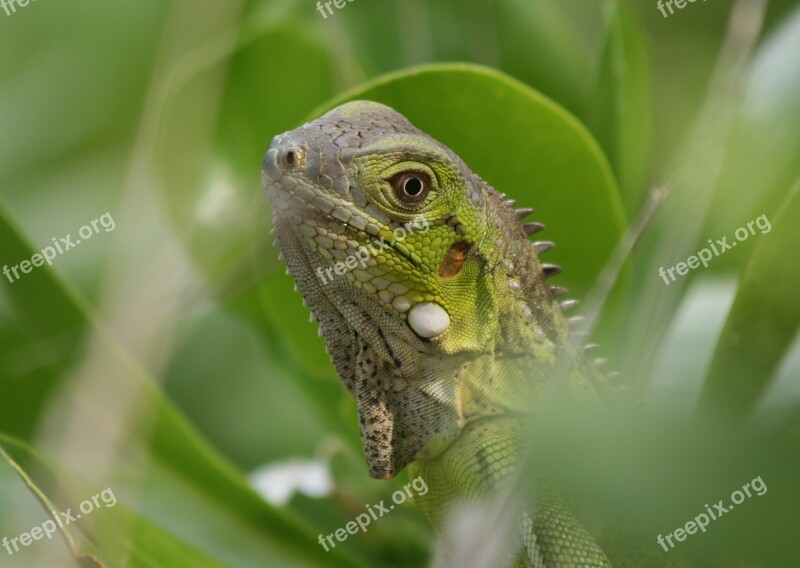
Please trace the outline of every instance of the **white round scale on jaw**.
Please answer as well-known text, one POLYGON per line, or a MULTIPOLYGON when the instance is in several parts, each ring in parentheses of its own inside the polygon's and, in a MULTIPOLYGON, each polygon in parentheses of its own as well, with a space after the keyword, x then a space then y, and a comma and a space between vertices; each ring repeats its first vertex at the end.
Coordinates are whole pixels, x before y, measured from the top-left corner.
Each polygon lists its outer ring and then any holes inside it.
POLYGON ((408 315, 408 323, 412 330, 418 335, 424 338, 433 338, 441 334, 449 328, 450 324, 450 319, 448 313, 438 304, 431 302, 422 302, 412 307, 408 315))

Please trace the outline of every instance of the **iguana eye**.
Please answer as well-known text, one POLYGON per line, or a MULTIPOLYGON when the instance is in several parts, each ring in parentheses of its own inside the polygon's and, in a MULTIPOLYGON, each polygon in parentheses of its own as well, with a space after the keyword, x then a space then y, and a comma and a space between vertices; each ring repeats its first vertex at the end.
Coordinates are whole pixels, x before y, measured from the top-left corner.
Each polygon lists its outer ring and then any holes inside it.
POLYGON ((398 199, 404 202, 413 204, 421 202, 427 195, 431 188, 431 181, 427 174, 412 171, 398 173, 389 180, 398 199))

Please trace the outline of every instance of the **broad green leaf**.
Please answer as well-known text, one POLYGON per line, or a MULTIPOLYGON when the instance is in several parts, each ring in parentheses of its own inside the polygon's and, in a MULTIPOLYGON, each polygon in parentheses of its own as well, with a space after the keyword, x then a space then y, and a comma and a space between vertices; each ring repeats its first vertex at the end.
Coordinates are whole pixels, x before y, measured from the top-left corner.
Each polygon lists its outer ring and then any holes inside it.
POLYGON ((627 213, 632 216, 641 205, 648 169, 652 125, 651 106, 651 80, 647 45, 643 31, 625 0, 618 0, 612 7, 597 83, 590 127, 607 155, 619 181, 627 213))
POLYGON ((459 61, 493 67, 526 83, 580 116, 586 109, 589 95, 592 68, 591 41, 587 41, 582 24, 592 30, 600 27, 600 21, 592 16, 600 9, 591 4, 572 11, 563 3, 522 0, 499 0, 492 2, 453 0, 385 0, 381 2, 367 2, 343 9, 325 20, 316 13, 320 34, 328 38, 329 49, 340 58, 356 58, 373 76, 422 64, 459 61), (387 11, 393 15, 386 19, 387 11))
POLYGON ((800 327, 800 264, 795 259, 800 236, 800 185, 797 185, 772 221, 772 230, 760 238, 743 274, 739 290, 718 344, 708 375, 701 401, 701 408, 706 411, 715 410, 741 418, 751 411, 771 381, 800 327))

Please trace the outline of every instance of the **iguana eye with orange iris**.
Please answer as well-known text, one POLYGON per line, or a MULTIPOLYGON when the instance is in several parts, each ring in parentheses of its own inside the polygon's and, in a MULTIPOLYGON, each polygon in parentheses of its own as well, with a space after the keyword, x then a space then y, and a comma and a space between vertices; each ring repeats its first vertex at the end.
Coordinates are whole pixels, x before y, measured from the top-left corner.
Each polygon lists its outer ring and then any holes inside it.
POLYGON ((427 195, 431 188, 431 181, 428 175, 420 172, 409 171, 398 173, 390 179, 390 183, 398 199, 404 203, 415 204, 421 202, 427 195))

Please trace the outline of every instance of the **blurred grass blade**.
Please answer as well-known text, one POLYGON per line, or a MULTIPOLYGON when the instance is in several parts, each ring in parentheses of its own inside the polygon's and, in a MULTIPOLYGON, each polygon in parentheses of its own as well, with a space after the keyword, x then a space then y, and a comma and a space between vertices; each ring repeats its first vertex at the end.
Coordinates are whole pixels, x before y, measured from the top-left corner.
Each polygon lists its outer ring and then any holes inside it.
POLYGON ((797 247, 800 242, 800 183, 790 194, 772 222, 772 230, 760 239, 746 267, 736 299, 727 320, 708 374, 701 400, 701 411, 716 410, 740 419, 746 416, 754 407, 774 376, 780 363, 796 336, 800 323, 800 263, 796 261, 797 247))
MULTIPOLYGON (((724 169, 716 191, 709 221, 708 234, 724 234, 754 213, 776 211, 785 200, 787 188, 791 188, 800 173, 800 81, 800 7, 796 7, 787 19, 774 28, 761 44, 753 61, 732 141, 726 157, 724 169)), ((732 258, 724 257, 713 268, 717 270, 733 268, 736 263, 732 258)))
POLYGON ((619 0, 612 6, 596 87, 590 127, 606 153, 619 181, 627 214, 631 216, 636 212, 643 200, 650 155, 652 124, 651 76, 647 45, 644 32, 625 0, 619 0))
MULTIPOLYGON (((21 344, 3 342, 0 346, 1 373, 0 384, 4 396, 0 397, 0 430, 25 439, 31 436, 41 410, 56 384, 56 378, 65 367, 81 339, 86 328, 88 309, 74 292, 46 265, 33 270, 22 279, 11 282, 4 276, 0 276, 0 289, 16 314, 21 344), (20 366, 13 362, 24 352, 26 360, 24 372, 44 368, 50 380, 42 376, 20 378, 14 368, 20 366), (60 297, 64 301, 49 301, 60 297), (35 343, 35 348, 27 348, 35 343), (31 385, 34 380, 39 383, 31 385)), ((12 265, 31 258, 34 251, 22 236, 4 204, 0 201, 0 240, 3 252, 2 263, 12 265)))
POLYGON ((258 174, 260 163, 272 136, 295 126, 307 110, 332 96, 333 63, 322 42, 304 26, 280 23, 248 26, 237 35, 229 34, 209 56, 203 52, 185 57, 191 64, 180 65, 163 81, 171 87, 153 154, 159 190, 169 213, 188 245, 194 262, 220 296, 231 297, 250 292, 277 264, 265 243, 269 208, 260 188, 258 174), (198 131, 198 105, 204 114, 204 130, 198 131), (274 77, 282 77, 278 93, 274 77))
MULTIPOLYGON (((331 430, 345 432, 338 405, 330 400, 344 399, 321 341, 307 322, 308 314, 295 318, 286 317, 286 305, 301 311, 301 298, 292 292, 292 283, 283 277, 284 266, 278 262, 276 250, 271 248, 272 238, 268 233, 270 210, 258 180, 259 165, 272 137, 299 124, 309 109, 332 97, 336 63, 312 24, 286 21, 277 15, 262 21, 260 15, 244 26, 237 40, 216 53, 215 57, 178 85, 161 128, 156 164, 159 180, 158 188, 174 221, 187 243, 193 261, 222 303, 257 329, 269 345, 277 364, 286 352, 304 362, 303 372, 293 372, 298 391, 309 407, 309 413, 331 430), (195 114, 181 112, 208 84, 219 90, 221 98, 204 101, 219 116, 216 125, 202 136, 195 136, 192 126, 196 120, 195 114), (265 325, 264 313, 273 314, 280 325, 265 325), (228 66, 224 84, 219 83, 219 69, 228 66), (299 343, 293 341, 296 330, 304 340, 299 343), (274 77, 282 78, 277 91, 274 77), (205 157, 211 155, 216 159, 210 163, 205 157)), ((358 434, 355 428, 346 438, 357 444, 358 434)))
MULTIPOLYGON (((113 568, 124 565, 128 568, 136 568, 190 565, 199 568, 215 568, 223 566, 154 524, 128 511, 117 500, 110 508, 105 500, 105 507, 96 509, 79 517, 80 521, 61 527, 53 524, 65 541, 73 557, 83 566, 95 566, 103 568, 113 568)), ((48 520, 52 512, 73 511, 76 516, 81 501, 98 493, 98 489, 90 490, 84 488, 82 494, 67 495, 63 486, 48 488, 41 487, 33 478, 30 472, 34 469, 41 470, 50 470, 31 448, 23 443, 0 435, 0 457, 13 468, 27 487, 41 504, 48 520), (28 466, 24 467, 8 453, 23 454, 28 466), (51 497, 57 494, 59 501, 58 506, 51 497)), ((25 550, 20 552, 32 556, 35 551, 25 550)), ((46 471, 51 477, 56 475, 54 471, 46 471)))
MULTIPOLYGON (((730 12, 724 42, 718 56, 702 108, 683 143, 677 147, 670 172, 657 188, 666 201, 659 209, 648 230, 642 237, 633 258, 636 269, 633 279, 633 305, 647 307, 632 312, 624 333, 625 357, 621 362, 622 373, 629 376, 638 396, 645 390, 664 337, 676 313, 690 278, 681 279, 667 286, 659 276, 659 271, 675 265, 695 252, 697 244, 713 235, 704 235, 703 230, 713 198, 713 192, 725 170, 724 156, 735 124, 736 112, 741 99, 761 31, 766 3, 762 0, 737 0, 730 12)), ((723 235, 731 229, 727 226, 723 235)))

